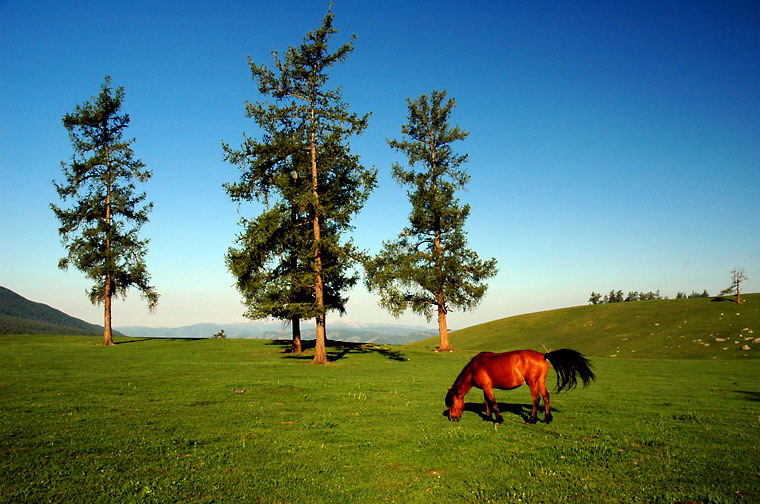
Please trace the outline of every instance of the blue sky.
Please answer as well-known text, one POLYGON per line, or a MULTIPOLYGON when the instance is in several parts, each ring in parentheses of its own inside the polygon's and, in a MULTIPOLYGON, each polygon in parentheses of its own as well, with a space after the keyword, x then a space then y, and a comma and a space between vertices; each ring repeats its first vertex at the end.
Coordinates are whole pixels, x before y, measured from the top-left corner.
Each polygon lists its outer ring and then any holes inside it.
MULTIPOLYGON (((760 6, 754 1, 699 2, 383 1, 359 2, 334 1, 337 45, 357 34, 356 51, 332 75, 355 113, 373 112, 367 132, 351 141, 353 152, 380 171, 379 187, 355 222, 355 241, 374 253, 405 226, 409 208, 404 191, 390 178, 390 164, 403 160, 386 145, 386 138, 398 138, 407 114, 406 98, 444 88, 458 102, 452 119, 471 134, 457 149, 469 154, 470 185, 460 198, 473 206, 467 228, 470 246, 483 257, 496 257, 500 269, 478 311, 450 313, 449 326, 459 328, 515 314, 586 303, 591 291, 661 290, 663 295, 706 289, 713 294, 727 286, 732 268, 745 267, 747 293, 760 291, 760 6)), ((0 14, 0 285, 89 321, 101 322, 102 310, 89 304, 85 292, 89 285, 80 272, 56 269, 63 252, 49 204, 58 200, 50 180, 62 178, 60 164, 73 154, 60 118, 97 93, 106 73, 127 92, 123 110, 130 115, 134 151, 155 174, 144 188, 156 206, 142 235, 151 239, 147 264, 161 298, 157 312, 151 315, 136 293, 114 307, 114 325, 180 326, 197 322, 242 322, 240 299, 222 259, 238 231, 240 213, 250 216, 251 208, 237 208, 220 187, 238 178, 237 168, 222 161, 221 143, 240 144, 244 133, 257 136, 256 124, 244 117, 244 102, 260 100, 245 59, 271 64, 271 50, 283 51, 319 25, 329 3, 309 1, 141 2, 80 1, 72 2, 2 0, 0 14)), ((358 288, 351 293, 347 317, 364 323, 394 320, 377 306, 377 298, 358 288)), ((404 323, 426 323, 410 313, 399 320, 404 323)))

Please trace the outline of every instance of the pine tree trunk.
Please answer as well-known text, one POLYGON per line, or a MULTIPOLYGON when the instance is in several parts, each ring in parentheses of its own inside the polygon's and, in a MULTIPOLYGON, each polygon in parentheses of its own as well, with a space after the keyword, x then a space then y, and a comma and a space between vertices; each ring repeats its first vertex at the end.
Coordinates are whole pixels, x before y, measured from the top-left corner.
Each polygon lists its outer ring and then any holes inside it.
POLYGON ((439 305, 438 310, 438 320, 440 341, 440 345, 438 349, 439 352, 451 352, 454 350, 450 343, 449 338, 447 324, 446 314, 446 310, 443 305, 439 305))
POLYGON ((106 264, 106 273, 104 291, 104 333, 103 346, 109 346, 114 345, 112 334, 112 294, 111 290, 112 284, 112 278, 110 270, 111 264, 111 239, 110 235, 111 219, 111 192, 110 169, 110 154, 107 150, 106 155, 106 163, 109 167, 107 175, 106 212, 106 238, 105 242, 106 264))
POLYGON ((302 353, 303 349, 302 348, 301 334, 300 325, 300 317, 296 316, 291 317, 292 333, 292 342, 291 353, 302 353))
POLYGON ((111 285, 110 275, 107 275, 104 296, 104 337, 102 345, 105 346, 109 346, 114 345, 112 334, 112 294, 110 291, 110 283, 111 285))
MULTIPOLYGON (((444 253, 442 241, 441 218, 440 214, 434 214, 434 249, 438 282, 436 295, 437 299, 439 332, 440 344, 438 350, 440 352, 449 352, 454 351, 449 340, 446 316, 446 305, 443 264, 443 257, 444 253)), ((437 165, 436 146, 434 133, 431 129, 428 134, 428 146, 431 156, 431 162, 433 175, 432 180, 432 189, 436 199, 438 194, 437 165)))
POLYGON ((316 334, 315 355, 312 362, 315 364, 327 364, 326 349, 326 335, 325 316, 323 315, 316 318, 316 334))
MULTIPOLYGON (((291 352, 299 354, 303 352, 301 336, 300 316, 296 315, 291 316, 292 340, 291 352)), ((293 272, 298 270, 298 261, 296 252, 291 252, 290 259, 290 266, 293 272)), ((292 208, 291 213, 291 221, 295 223, 297 219, 296 210, 292 208)), ((294 284, 291 288, 291 292, 296 292, 297 289, 294 284)))
MULTIPOLYGON (((322 276, 322 270, 320 214, 321 212, 319 202, 318 177, 316 147, 316 134, 313 126, 312 130, 310 146, 311 151, 312 177, 312 192, 314 213, 313 218, 314 260, 315 283, 314 287, 317 312, 316 320, 315 353, 313 363, 318 364, 327 364, 326 351, 326 336, 325 319, 324 288, 322 276)), ((314 125, 316 118, 315 110, 312 107, 312 125, 314 125)))
MULTIPOLYGON (((440 343, 438 350, 440 352, 450 352, 454 350, 450 343, 448 333, 446 314, 446 303, 443 266, 443 250, 440 227, 440 219, 436 215, 436 228, 434 242, 434 248, 436 256, 437 267, 439 278, 438 292, 436 293, 438 310, 438 319, 440 343)), ((437 190, 437 184, 433 187, 437 190)))
POLYGON ((324 299, 324 287, 321 272, 321 248, 319 244, 320 234, 320 228, 318 218, 315 217, 314 224, 314 236, 316 244, 314 255, 315 281, 315 298, 318 314, 316 317, 315 354, 313 363, 318 364, 327 364, 326 351, 326 323, 324 299))

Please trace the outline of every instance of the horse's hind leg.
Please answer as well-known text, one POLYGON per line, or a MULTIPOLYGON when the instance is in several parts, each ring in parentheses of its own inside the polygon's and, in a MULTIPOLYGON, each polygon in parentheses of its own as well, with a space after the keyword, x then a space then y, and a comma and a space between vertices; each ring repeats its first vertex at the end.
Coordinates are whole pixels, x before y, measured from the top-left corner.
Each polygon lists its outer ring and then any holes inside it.
POLYGON ((549 393, 546 387, 545 382, 540 382, 539 386, 539 390, 542 397, 543 397, 545 409, 545 423, 549 423, 554 419, 551 413, 550 404, 550 398, 549 393))
POLYGON ((540 395, 539 388, 537 383, 534 382, 529 384, 530 389, 532 397, 532 409, 531 414, 526 423, 535 424, 537 421, 537 413, 540 400, 540 395))

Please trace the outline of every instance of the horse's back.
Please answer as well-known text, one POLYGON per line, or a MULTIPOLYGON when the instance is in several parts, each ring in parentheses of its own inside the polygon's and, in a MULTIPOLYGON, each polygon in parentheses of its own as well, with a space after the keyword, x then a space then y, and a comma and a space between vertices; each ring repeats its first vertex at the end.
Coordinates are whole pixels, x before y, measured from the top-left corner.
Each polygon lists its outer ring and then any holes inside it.
POLYGON ((477 354, 474 360, 486 362, 490 365, 514 365, 518 366, 525 365, 540 365, 546 362, 543 354, 534 350, 527 349, 525 350, 517 350, 505 352, 481 352, 477 354))
POLYGON ((471 362, 473 376, 476 386, 481 388, 485 385, 498 388, 509 389, 518 387, 527 381, 531 381, 546 376, 548 365, 542 353, 531 350, 518 350, 500 353, 488 352, 480 352, 471 362))

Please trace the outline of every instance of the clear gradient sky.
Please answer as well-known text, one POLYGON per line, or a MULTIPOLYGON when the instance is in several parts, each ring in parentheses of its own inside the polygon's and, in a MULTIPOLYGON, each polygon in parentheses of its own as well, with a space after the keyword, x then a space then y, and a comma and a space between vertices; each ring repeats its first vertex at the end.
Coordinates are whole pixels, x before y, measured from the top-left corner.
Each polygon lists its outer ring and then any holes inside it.
MULTIPOLYGON (((355 223, 355 241, 374 253, 405 226, 409 208, 404 191, 390 178, 390 163, 403 160, 387 146, 386 138, 398 138, 407 114, 406 98, 444 88, 458 102, 452 119, 471 134, 457 149, 468 153, 471 182, 460 198, 473 206, 467 227, 470 246, 483 257, 496 257, 500 269, 478 311, 450 314, 449 326, 459 328, 519 313, 584 304, 592 291, 660 290, 664 296, 703 288, 714 294, 728 285, 731 268, 745 267, 747 292, 760 292, 760 5, 757 1, 595 2, 513 1, 334 1, 337 46, 357 34, 355 53, 332 74, 355 113, 373 112, 367 131, 352 141, 353 151, 380 171, 379 186, 355 223)), ((156 206, 142 235, 151 239, 147 263, 161 298, 157 312, 151 315, 136 293, 114 306, 114 325, 180 326, 200 322, 242 322, 240 299, 222 259, 238 231, 239 212, 252 216, 229 200, 221 186, 238 178, 237 168, 222 161, 222 141, 238 146, 244 134, 258 135, 254 122, 244 117, 244 102, 260 100, 245 57, 269 65, 273 49, 282 52, 320 24, 328 1, 121 2, 0 0, 0 285, 94 323, 102 323, 102 309, 89 304, 85 292, 90 283, 77 271, 56 269, 63 251, 49 203, 59 201, 50 180, 62 178, 60 164, 73 154, 60 118, 97 93, 106 73, 125 90, 133 149, 155 174, 144 188, 156 206)), ((363 322, 393 321, 362 287, 351 292, 347 318, 363 322)), ((424 325, 424 318, 406 314, 400 322, 424 325)))

